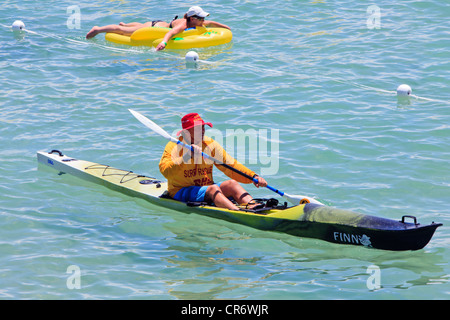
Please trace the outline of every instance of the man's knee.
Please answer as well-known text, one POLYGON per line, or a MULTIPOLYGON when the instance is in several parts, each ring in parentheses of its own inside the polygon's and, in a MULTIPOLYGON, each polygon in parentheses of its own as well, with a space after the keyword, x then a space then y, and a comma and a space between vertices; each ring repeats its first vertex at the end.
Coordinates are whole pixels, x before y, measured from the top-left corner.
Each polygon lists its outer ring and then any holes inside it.
POLYGON ((221 187, 222 191, 226 197, 231 197, 235 199, 238 203, 246 202, 250 201, 252 198, 250 194, 235 180, 231 180, 224 181, 221 185, 221 187))
POLYGON ((207 200, 214 202, 216 195, 222 192, 219 186, 214 184, 208 187, 205 194, 207 200))
POLYGON ((208 185, 207 192, 211 192, 220 191, 220 187, 218 185, 214 184, 209 186, 208 185))
POLYGON ((236 189, 236 187, 240 186, 238 182, 236 180, 230 179, 232 180, 228 180, 221 183, 221 188, 226 189, 232 190, 236 189))

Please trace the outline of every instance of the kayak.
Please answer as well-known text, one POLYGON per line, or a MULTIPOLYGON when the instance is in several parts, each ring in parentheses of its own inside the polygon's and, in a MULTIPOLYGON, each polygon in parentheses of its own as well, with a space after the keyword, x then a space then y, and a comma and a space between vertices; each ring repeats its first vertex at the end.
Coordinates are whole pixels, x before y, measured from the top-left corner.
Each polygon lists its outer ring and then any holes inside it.
POLYGON ((77 159, 64 155, 59 150, 53 150, 49 152, 41 151, 37 152, 38 163, 51 167, 60 172, 67 173, 99 184, 134 197, 142 198, 156 205, 187 213, 195 213, 249 226, 258 229, 279 232, 301 237, 321 239, 332 243, 362 246, 378 249, 399 251, 404 250, 420 250, 428 244, 437 228, 443 224, 433 222, 427 225, 420 224, 414 216, 406 215, 399 220, 388 219, 335 208, 314 202, 307 202, 289 207, 286 202, 280 205, 274 198, 266 201, 266 206, 257 210, 230 210, 203 203, 187 203, 175 200, 167 197, 167 182, 161 181, 155 178, 88 161, 77 159))
MULTIPOLYGON (((232 40, 232 33, 229 29, 223 28, 214 28, 199 27, 187 29, 175 35, 167 42, 166 49, 185 49, 215 46, 228 43, 232 40)), ((158 27, 145 27, 135 31, 129 36, 112 33, 105 33, 105 40, 119 44, 134 46, 143 46, 156 47, 163 39, 166 33, 171 30, 170 28, 158 27)))

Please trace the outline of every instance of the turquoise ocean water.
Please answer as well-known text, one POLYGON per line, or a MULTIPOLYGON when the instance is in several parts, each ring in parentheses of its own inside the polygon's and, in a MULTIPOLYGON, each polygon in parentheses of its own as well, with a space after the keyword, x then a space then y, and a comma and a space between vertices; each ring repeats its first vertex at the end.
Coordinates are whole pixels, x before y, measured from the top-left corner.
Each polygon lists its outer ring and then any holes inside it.
MULTIPOLYGON (((0 195, 0 299, 449 299, 450 171, 450 5, 445 1, 332 1, 248 1, 226 0, 205 2, 163 1, 3 1, 0 7, 0 195), (247 155, 242 162, 257 172, 273 167, 265 176, 269 183, 288 193, 316 196, 332 206, 394 219, 415 214, 421 223, 443 222, 426 249, 412 252, 390 252, 336 244, 262 231, 193 214, 189 215, 154 206, 68 175, 38 168, 35 151, 58 149, 67 155, 161 178, 157 165, 166 141, 145 129, 126 109, 140 110, 171 133, 180 127, 180 117, 186 112, 197 112, 213 123, 216 134, 234 130, 267 132, 257 138, 269 146, 270 159, 245 147, 236 149, 235 156, 247 155), (185 64, 186 50, 155 52, 150 48, 131 48, 106 43, 102 34, 89 42, 83 38, 93 25, 160 19, 168 21, 176 14, 182 15, 190 5, 201 5, 214 19, 232 27, 234 40, 228 45, 196 50, 202 61, 193 67, 185 64), (396 89, 402 83, 411 85, 414 97, 406 101, 397 100, 396 89), (370 265, 380 270, 380 288, 369 287, 370 265), (15 36, 9 26, 19 18, 30 32, 15 36), (71 270, 80 270, 79 288, 73 280, 71 270)), ((270 190, 247 189, 257 196, 273 196, 270 190)))

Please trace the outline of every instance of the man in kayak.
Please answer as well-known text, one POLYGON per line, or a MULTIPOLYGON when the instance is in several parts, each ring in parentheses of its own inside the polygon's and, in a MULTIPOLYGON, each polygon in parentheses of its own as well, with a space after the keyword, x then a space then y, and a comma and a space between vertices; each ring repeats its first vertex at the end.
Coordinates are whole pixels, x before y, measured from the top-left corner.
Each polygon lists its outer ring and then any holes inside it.
POLYGON ((190 113, 181 118, 182 128, 178 133, 179 140, 193 147, 194 153, 171 141, 167 144, 159 164, 160 171, 168 181, 168 191, 171 198, 185 202, 191 201, 196 202, 210 202, 219 207, 235 210, 240 210, 229 198, 233 198, 239 205, 247 204, 247 208, 252 209, 258 204, 252 203, 253 197, 238 183, 254 183, 256 187, 266 187, 267 183, 264 178, 260 177, 233 158, 214 140, 205 135, 205 125, 212 127, 212 123, 206 122, 196 113, 190 113), (217 163, 213 163, 231 179, 215 184, 213 180, 213 165, 212 161, 205 159, 200 155, 203 152, 259 181, 256 183, 217 163))
POLYGON ((192 6, 187 12, 181 20, 176 17, 169 23, 160 20, 156 20, 143 23, 134 22, 126 24, 121 22, 119 25, 109 25, 101 27, 95 26, 87 33, 86 38, 89 39, 94 37, 100 33, 114 33, 129 36, 135 31, 144 27, 166 27, 171 29, 165 36, 160 44, 156 48, 157 51, 164 49, 171 37, 183 31, 188 28, 202 27, 214 27, 231 29, 226 25, 210 20, 205 20, 205 17, 210 14, 206 12, 200 7, 198 6, 192 6))

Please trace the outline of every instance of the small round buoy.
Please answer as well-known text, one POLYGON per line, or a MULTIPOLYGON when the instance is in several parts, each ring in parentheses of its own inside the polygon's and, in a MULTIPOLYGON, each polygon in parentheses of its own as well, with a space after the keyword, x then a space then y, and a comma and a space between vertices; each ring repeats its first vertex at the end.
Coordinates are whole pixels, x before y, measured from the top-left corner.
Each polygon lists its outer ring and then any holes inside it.
POLYGON ((397 89, 397 96, 410 96, 412 92, 412 90, 410 86, 406 84, 401 84, 397 89))
POLYGON ((22 21, 18 20, 14 21, 14 22, 11 27, 13 31, 24 31, 25 29, 25 25, 22 21))
POLYGON ((194 51, 190 51, 186 54, 185 58, 186 62, 188 62, 192 63, 197 62, 199 58, 198 54, 194 51))

